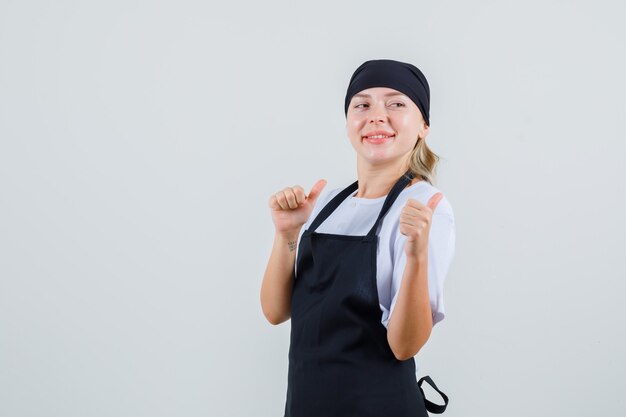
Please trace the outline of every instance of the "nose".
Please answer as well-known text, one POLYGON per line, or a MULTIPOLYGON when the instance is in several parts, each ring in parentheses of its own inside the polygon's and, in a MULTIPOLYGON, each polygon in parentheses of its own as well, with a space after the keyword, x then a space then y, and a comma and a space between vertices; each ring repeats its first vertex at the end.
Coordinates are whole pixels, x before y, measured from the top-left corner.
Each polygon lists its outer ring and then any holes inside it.
POLYGON ((372 105, 372 109, 370 117, 370 123, 382 122, 386 121, 387 115, 386 109, 383 103, 383 105, 378 104, 373 106, 372 105))

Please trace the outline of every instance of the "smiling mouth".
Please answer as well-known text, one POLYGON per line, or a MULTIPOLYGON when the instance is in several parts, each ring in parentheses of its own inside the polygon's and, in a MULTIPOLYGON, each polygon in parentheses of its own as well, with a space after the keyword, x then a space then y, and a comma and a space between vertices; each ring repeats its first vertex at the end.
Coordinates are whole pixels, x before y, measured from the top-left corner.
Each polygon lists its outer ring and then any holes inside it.
POLYGON ((394 136, 396 135, 385 136, 387 135, 374 135, 370 136, 364 136, 362 140, 370 143, 377 144, 384 143, 396 137, 394 136))

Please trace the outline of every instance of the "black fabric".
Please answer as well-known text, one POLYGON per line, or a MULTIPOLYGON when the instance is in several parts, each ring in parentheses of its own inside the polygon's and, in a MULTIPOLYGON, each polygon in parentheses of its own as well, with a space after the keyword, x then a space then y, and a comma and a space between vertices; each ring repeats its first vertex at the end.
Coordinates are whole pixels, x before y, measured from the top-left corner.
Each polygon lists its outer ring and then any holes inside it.
POLYGON ((347 117, 348 107, 352 97, 361 91, 369 88, 378 87, 385 87, 392 88, 401 92, 409 97, 417 106, 420 110, 427 125, 430 126, 429 115, 430 92, 429 85, 423 73, 417 67, 412 64, 389 59, 368 60, 357 68, 351 77, 345 98, 344 109, 347 117))
POLYGON ((425 398, 426 406, 427 410, 431 412, 436 414, 440 414, 444 412, 446 408, 449 401, 448 396, 438 388, 430 376, 424 376, 418 381, 418 385, 423 396, 425 395, 421 386, 424 381, 428 382, 442 397, 444 400, 444 405, 440 405, 433 403, 425 398))
MULTIPOLYGON (((297 258, 297 275, 294 281, 291 303, 291 325, 287 392, 284 417, 428 417, 427 411, 442 413, 447 404, 447 397, 438 390, 446 400, 446 405, 440 406, 425 400, 421 386, 417 383, 415 362, 413 358, 401 361, 396 358, 387 342, 387 328, 381 323, 382 313, 379 304, 376 275, 377 267, 378 228, 390 208, 400 193, 412 180, 413 174, 408 170, 392 187, 374 224, 367 235, 360 236, 320 233, 315 231, 342 202, 358 188, 358 181, 345 188, 326 204, 302 235, 297 258)), ((428 383, 434 384, 428 376, 428 383)))

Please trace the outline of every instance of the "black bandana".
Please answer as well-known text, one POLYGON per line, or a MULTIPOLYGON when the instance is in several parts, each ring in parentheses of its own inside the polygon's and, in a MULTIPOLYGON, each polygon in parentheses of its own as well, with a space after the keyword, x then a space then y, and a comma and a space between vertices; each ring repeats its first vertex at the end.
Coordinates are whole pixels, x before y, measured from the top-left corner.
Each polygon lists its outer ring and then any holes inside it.
POLYGON ((360 65, 353 74, 350 80, 345 99, 345 113, 347 117, 348 106, 353 96, 363 90, 374 87, 386 87, 394 89, 408 96, 417 106, 420 110, 427 125, 430 126, 429 117, 429 108, 430 94, 428 82, 423 74, 418 68, 411 64, 388 59, 381 59, 367 61, 360 65))

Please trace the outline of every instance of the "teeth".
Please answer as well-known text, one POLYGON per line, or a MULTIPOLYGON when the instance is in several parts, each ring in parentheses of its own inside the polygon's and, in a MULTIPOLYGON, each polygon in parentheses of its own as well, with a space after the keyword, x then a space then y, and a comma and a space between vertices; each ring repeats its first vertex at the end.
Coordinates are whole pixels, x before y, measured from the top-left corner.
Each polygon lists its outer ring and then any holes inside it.
POLYGON ((368 138, 377 138, 375 139, 387 138, 391 136, 380 135, 376 135, 374 136, 368 136, 368 138))

